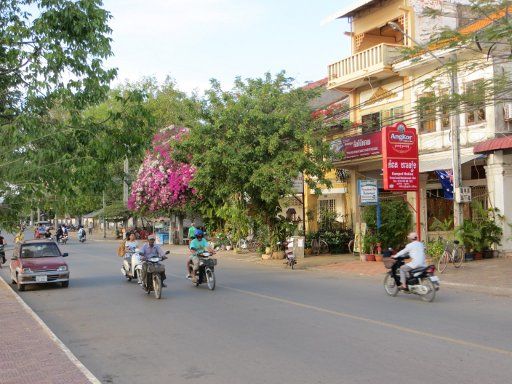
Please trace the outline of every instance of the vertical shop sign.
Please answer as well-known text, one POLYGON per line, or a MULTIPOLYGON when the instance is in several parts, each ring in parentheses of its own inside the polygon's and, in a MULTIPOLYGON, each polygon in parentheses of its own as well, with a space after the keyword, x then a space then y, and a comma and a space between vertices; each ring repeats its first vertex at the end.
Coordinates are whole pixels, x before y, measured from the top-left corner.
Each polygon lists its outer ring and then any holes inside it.
POLYGON ((384 189, 398 191, 417 191, 419 186, 419 170, 418 147, 418 140, 415 128, 408 128, 405 124, 400 122, 390 126, 382 127, 382 134, 383 176, 384 189))

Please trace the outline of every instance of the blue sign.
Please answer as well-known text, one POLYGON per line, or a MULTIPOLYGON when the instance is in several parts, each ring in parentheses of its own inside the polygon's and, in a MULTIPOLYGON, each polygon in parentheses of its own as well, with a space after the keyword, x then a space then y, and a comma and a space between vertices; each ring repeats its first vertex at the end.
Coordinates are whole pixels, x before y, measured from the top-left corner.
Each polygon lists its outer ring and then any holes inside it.
POLYGON ((358 180, 358 188, 360 200, 360 205, 377 205, 379 200, 378 197, 378 187, 377 180, 373 179, 367 179, 365 180, 358 180))

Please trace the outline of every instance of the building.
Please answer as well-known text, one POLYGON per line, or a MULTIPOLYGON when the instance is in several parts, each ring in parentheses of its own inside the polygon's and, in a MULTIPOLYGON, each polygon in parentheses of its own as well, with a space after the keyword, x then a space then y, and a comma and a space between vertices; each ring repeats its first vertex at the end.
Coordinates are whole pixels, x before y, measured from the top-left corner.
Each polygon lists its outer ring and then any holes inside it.
MULTIPOLYGON (((491 157, 485 152, 474 152, 474 145, 511 133, 511 116, 507 115, 507 105, 497 99, 491 102, 481 92, 480 84, 493 79, 498 75, 509 74, 512 69, 508 61, 498 60, 486 51, 478 52, 473 47, 429 46, 421 49, 412 58, 404 59, 403 49, 427 45, 431 35, 442 27, 457 29, 462 35, 486 27, 486 22, 481 20, 473 21, 466 6, 449 1, 389 0, 367 0, 361 1, 334 15, 333 19, 348 18, 352 29, 345 34, 351 38, 352 54, 328 66, 328 88, 348 93, 350 102, 350 119, 358 124, 342 133, 345 146, 353 144, 358 146, 358 151, 352 151, 342 160, 335 164, 337 169, 348 170, 350 176, 346 198, 352 225, 356 232, 360 226, 360 209, 358 201, 357 181, 364 179, 376 179, 382 193, 382 175, 383 169, 380 142, 382 127, 401 121, 417 130, 419 149, 419 192, 387 193, 389 198, 402 198, 408 201, 420 228, 425 239, 435 218, 441 220, 453 217, 453 201, 446 198, 436 171, 452 170, 452 156, 450 136, 450 110, 441 103, 433 104, 432 99, 440 100, 450 92, 451 70, 442 65, 450 55, 456 55, 459 64, 457 68, 459 93, 472 96, 472 102, 459 110, 462 172, 463 186, 470 187, 473 197, 500 209, 505 216, 512 218, 512 209, 504 202, 505 186, 509 182, 500 180, 503 190, 496 189, 496 178, 510 177, 497 174, 512 163, 507 150, 491 157), (425 5, 440 10, 440 15, 433 18, 422 15, 425 5), (494 177, 488 177, 490 171, 494 177)), ((505 224, 504 249, 512 249, 511 242, 506 239, 511 230, 505 224)), ((470 204, 464 204, 464 215, 467 219, 471 216, 470 204)))
MULTIPOLYGON (((304 211, 303 215, 306 218, 305 225, 306 232, 315 232, 319 230, 325 217, 329 215, 342 225, 346 225, 348 221, 348 215, 349 211, 346 198, 347 194, 347 190, 346 175, 343 170, 338 170, 334 169, 325 176, 332 184, 330 188, 324 185, 319 185, 320 193, 310 188, 307 183, 302 182, 304 195, 304 211)), ((319 96, 313 100, 310 105, 313 110, 313 116, 321 118, 328 129, 326 140, 332 141, 342 133, 344 125, 349 122, 349 104, 348 95, 344 92, 334 89, 327 89, 327 83, 328 79, 326 78, 309 84, 304 88, 321 88, 322 90, 319 96)))

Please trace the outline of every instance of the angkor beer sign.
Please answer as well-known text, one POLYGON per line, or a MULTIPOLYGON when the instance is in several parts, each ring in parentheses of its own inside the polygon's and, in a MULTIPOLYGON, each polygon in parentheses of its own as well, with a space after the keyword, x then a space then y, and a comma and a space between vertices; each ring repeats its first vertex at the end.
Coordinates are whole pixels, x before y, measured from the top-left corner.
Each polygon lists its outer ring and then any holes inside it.
POLYGON ((418 142, 415 128, 407 128, 404 123, 397 123, 391 126, 382 127, 382 144, 384 189, 388 190, 409 191, 414 191, 418 189, 419 168, 418 151, 418 142))
POLYGON ((376 155, 380 155, 381 151, 381 139, 382 137, 380 132, 375 132, 367 134, 344 138, 337 139, 331 142, 331 147, 336 153, 343 152, 344 154, 343 160, 347 160, 362 157, 376 155))

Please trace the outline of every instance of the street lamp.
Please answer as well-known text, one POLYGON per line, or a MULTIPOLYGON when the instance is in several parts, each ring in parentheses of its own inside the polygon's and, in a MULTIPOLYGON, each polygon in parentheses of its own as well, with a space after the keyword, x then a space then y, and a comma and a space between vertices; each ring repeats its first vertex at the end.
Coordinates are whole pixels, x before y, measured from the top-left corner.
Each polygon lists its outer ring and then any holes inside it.
MULTIPOLYGON (((450 124, 451 131, 450 133, 452 144, 452 157, 453 179, 454 201, 454 226, 456 227, 462 224, 463 220, 463 212, 462 203, 459 202, 460 189, 462 185, 461 170, 460 141, 460 133, 459 129, 460 123, 458 108, 456 108, 455 113, 451 113, 450 124)), ((419 43, 402 29, 399 24, 391 21, 386 24, 394 30, 399 32, 411 40, 415 44, 423 49, 433 58, 443 66, 447 64, 442 60, 433 53, 433 52, 423 45, 419 43)), ((452 53, 450 57, 451 66, 450 75, 450 96, 452 97, 458 93, 458 88, 456 54, 452 53)))

